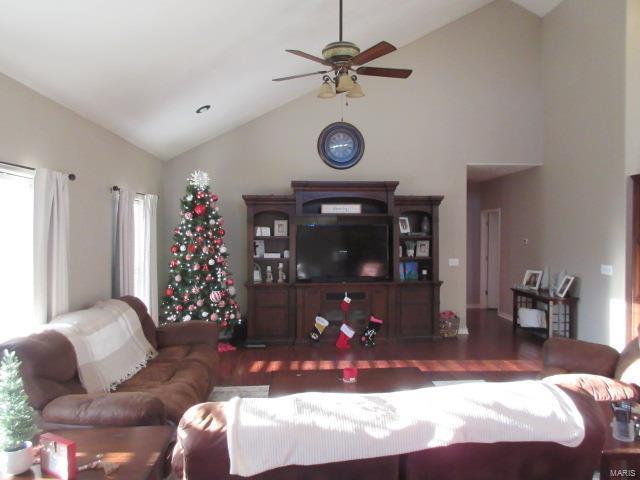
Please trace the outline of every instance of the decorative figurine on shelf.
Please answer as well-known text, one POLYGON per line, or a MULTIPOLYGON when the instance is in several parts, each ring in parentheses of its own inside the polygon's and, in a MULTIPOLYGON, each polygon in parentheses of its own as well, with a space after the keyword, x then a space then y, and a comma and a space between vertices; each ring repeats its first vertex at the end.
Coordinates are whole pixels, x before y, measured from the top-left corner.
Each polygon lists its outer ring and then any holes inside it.
POLYGON ((254 262, 253 269, 253 282, 256 283, 261 283, 262 281, 262 273, 260 267, 256 264, 254 262))
POLYGON ((266 267, 266 277, 265 282, 268 283, 273 283, 273 277, 272 268, 270 265, 266 267))
POLYGON ((414 257, 415 255, 415 250, 416 242, 411 240, 406 242, 405 243, 406 250, 408 258, 409 257, 414 257))
POLYGON ((278 263, 278 270, 277 283, 284 283, 286 280, 286 275, 284 271, 284 264, 282 263, 278 263))
POLYGON ((428 234, 430 231, 430 225, 429 218, 426 214, 425 216, 423 216, 421 223, 421 232, 425 234, 428 234))

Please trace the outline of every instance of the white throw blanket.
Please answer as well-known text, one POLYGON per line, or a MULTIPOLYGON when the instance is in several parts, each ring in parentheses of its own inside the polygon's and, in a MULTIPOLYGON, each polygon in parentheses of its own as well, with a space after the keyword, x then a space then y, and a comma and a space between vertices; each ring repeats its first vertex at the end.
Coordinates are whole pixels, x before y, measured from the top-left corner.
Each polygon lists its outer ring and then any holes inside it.
POLYGON ((585 434, 582 416, 568 395, 556 386, 534 381, 468 384, 380 394, 305 393, 269 399, 235 398, 226 403, 227 437, 231 474, 249 476, 287 465, 310 465, 402 454, 459 443, 476 442, 482 443, 535 441, 553 442, 572 447, 579 445, 585 434))
POLYGON ((108 300, 99 302, 89 309, 64 314, 55 318, 47 327, 55 330, 66 336, 74 347, 77 359, 80 380, 88 393, 107 392, 114 389, 118 384, 133 376, 145 366, 148 359, 153 358, 158 354, 144 336, 138 315, 128 304, 119 300, 108 300))

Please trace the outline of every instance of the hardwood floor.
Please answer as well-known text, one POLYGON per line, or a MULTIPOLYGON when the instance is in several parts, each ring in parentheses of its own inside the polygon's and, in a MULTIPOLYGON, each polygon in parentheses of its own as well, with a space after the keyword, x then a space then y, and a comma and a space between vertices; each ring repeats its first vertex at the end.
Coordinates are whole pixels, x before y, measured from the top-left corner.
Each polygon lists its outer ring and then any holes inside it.
POLYGON ((268 384, 270 372, 285 370, 333 369, 354 366, 360 369, 371 368, 417 367, 431 380, 483 379, 489 381, 504 381, 534 378, 542 367, 541 356, 542 345, 544 340, 522 330, 513 336, 511 323, 497 316, 495 311, 469 310, 466 318, 470 334, 437 342, 427 341, 394 341, 380 342, 373 348, 364 348, 356 341, 352 341, 353 347, 347 351, 338 351, 332 343, 325 343, 315 346, 309 344, 292 346, 269 346, 263 349, 243 349, 221 354, 219 385, 253 385, 268 384))

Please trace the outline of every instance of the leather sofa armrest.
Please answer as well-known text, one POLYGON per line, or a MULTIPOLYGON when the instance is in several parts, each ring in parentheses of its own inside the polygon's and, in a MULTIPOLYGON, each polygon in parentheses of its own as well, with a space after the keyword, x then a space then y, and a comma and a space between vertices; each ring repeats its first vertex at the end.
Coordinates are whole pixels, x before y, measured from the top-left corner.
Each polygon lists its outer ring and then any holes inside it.
POLYGON ((611 347, 604 345, 577 340, 562 338, 551 338, 544 343, 543 350, 543 364, 545 370, 561 369, 570 373, 585 373, 613 378, 619 357, 619 353, 611 347))
POLYGON ((205 344, 209 345, 216 349, 218 344, 219 329, 217 324, 200 320, 194 320, 189 322, 165 324, 159 327, 156 332, 156 336, 158 344, 158 348, 180 345, 205 344))
POLYGON ((46 423, 58 424, 92 426, 136 426, 163 425, 167 423, 165 406, 159 398, 149 393, 137 392, 115 392, 114 393, 82 394, 65 395, 55 399, 45 406, 42 412, 42 418, 46 423))

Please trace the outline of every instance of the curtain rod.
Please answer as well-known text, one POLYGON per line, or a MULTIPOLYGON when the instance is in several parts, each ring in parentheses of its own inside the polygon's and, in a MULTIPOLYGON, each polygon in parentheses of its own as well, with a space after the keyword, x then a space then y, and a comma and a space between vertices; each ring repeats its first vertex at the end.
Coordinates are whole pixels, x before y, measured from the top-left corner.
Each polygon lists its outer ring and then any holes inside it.
MULTIPOLYGON (((115 185, 110 189, 113 191, 120 191, 120 187, 116 185, 115 185)), ((134 192, 138 195, 147 195, 147 194, 139 192, 134 192)))
MULTIPOLYGON (((15 167, 22 168, 33 171, 37 170, 33 167, 26 166, 4 161, 0 161, 0 164, 3 164, 15 167)), ((73 181, 76 179, 76 175, 73 173, 69 173, 68 176, 69 180, 73 181)))

